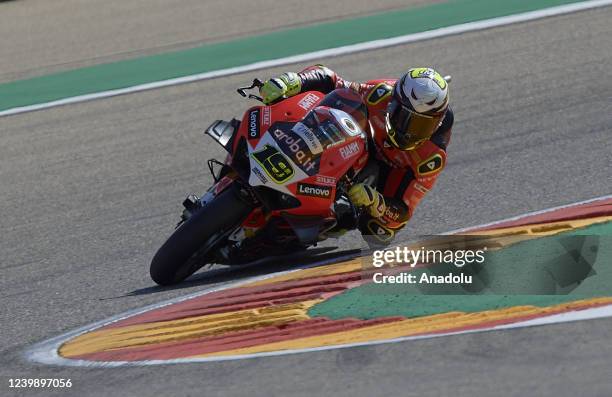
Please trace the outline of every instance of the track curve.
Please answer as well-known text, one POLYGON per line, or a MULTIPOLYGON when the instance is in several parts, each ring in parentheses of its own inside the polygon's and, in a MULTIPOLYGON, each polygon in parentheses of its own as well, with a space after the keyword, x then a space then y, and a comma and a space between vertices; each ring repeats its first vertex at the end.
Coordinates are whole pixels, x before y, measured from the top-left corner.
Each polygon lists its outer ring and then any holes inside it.
MULTIPOLYGON (((372 275, 381 269, 371 268, 372 257, 361 256, 351 259, 320 262, 288 272, 263 276, 158 304, 135 312, 122 314, 39 344, 29 351, 28 358, 41 363, 75 366, 111 366, 206 362, 253 358, 404 341, 485 331, 508 329, 612 316, 612 289, 592 291, 589 297, 584 288, 573 296, 554 297, 528 296, 520 298, 521 304, 513 297, 478 297, 481 303, 487 298, 492 304, 467 312, 445 309, 442 299, 432 314, 413 317, 382 315, 370 310, 370 318, 360 319, 352 316, 346 310, 321 311, 339 318, 330 318, 313 310, 332 299, 364 285, 372 286, 372 275)), ((612 231, 612 196, 476 227, 460 232, 472 237, 480 235, 482 245, 493 247, 512 247, 519 242, 558 235, 570 231, 592 227, 612 231)), ((606 269, 600 268, 612 254, 605 246, 609 238, 604 234, 591 244, 582 239, 579 250, 587 255, 594 249, 598 252, 589 262, 602 277, 607 277, 606 269)), ((534 268, 536 259, 515 254, 527 248, 521 248, 504 263, 487 262, 491 268, 501 266, 522 270, 516 263, 524 262, 534 268)), ((558 251, 554 249, 552 257, 545 260, 562 266, 558 251)), ((367 305, 367 293, 357 300, 349 299, 352 305, 367 305)), ((543 242, 538 249, 540 255, 547 255, 543 242)), ((395 270, 414 271, 410 266, 400 266, 395 270)), ((418 247, 428 242, 415 242, 410 246, 418 247)), ((426 296, 422 302, 431 301, 436 296, 426 296)), ((393 297, 387 303, 393 305, 393 297)), ((574 243, 571 249, 578 249, 574 243)))

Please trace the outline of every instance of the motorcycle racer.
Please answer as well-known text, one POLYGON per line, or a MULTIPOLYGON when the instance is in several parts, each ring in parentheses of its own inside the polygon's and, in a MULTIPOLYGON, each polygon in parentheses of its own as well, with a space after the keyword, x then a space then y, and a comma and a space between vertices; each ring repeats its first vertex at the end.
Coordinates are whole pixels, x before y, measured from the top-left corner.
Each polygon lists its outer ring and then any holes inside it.
POLYGON ((432 189, 438 176, 446 164, 446 149, 449 144, 454 117, 449 105, 448 83, 439 73, 430 68, 412 68, 399 79, 384 79, 372 80, 361 83, 347 81, 326 66, 316 65, 297 73, 288 72, 266 81, 259 90, 265 104, 270 104, 302 92, 314 90, 327 93, 339 88, 348 88, 358 93, 367 106, 373 152, 370 157, 378 168, 376 187, 365 183, 356 183, 349 189, 349 198, 354 205, 366 209, 360 218, 358 227, 367 242, 372 245, 385 245, 390 243, 396 234, 411 218, 416 207, 428 191, 432 189))

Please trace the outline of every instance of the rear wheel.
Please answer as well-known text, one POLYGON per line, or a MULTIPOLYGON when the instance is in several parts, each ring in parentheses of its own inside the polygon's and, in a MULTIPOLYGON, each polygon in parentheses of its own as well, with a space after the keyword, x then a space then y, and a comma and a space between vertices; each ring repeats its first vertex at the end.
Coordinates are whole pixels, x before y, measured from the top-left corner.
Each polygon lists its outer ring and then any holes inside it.
POLYGON ((252 208, 247 202, 241 199, 234 185, 222 192, 213 200, 197 211, 177 228, 174 232, 156 253, 150 265, 150 276, 158 285, 169 285, 179 283, 194 273, 205 264, 210 257, 210 253, 220 239, 224 238, 227 232, 235 227, 248 215, 252 208))

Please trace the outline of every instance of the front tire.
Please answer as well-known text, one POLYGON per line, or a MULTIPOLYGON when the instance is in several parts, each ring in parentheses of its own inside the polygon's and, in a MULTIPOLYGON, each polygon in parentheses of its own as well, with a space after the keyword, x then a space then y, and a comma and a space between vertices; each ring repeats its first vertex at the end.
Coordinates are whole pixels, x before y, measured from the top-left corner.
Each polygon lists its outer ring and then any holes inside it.
POLYGON ((223 191, 210 202, 196 212, 188 219, 180 225, 156 253, 150 265, 150 274, 153 281, 162 286, 179 283, 194 273, 205 264, 211 250, 219 238, 225 232, 237 226, 251 211, 252 207, 239 197, 239 193, 234 185, 223 191))

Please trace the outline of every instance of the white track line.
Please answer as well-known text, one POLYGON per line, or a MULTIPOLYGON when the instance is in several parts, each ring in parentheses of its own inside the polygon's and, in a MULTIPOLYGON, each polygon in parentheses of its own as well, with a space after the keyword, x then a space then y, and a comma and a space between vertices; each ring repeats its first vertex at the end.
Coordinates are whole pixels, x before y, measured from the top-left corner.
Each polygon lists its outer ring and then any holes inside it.
MULTIPOLYGON (((37 343, 25 351, 25 358, 30 361, 52 365, 98 367, 138 366, 183 363, 222 361, 318 351, 359 346, 374 345, 445 336, 533 326, 607 317, 612 316, 612 305, 558 314, 504 325, 471 330, 431 335, 412 336, 392 339, 302 349, 288 350, 243 355, 202 358, 192 358, 165 360, 155 360, 128 362, 103 362, 69 359, 59 356, 58 350, 62 344, 77 336, 130 317, 149 311, 210 293, 236 287, 244 284, 298 271, 302 269, 296 269, 267 275, 248 278, 232 283, 205 289, 201 291, 125 312, 63 334, 53 338, 37 343)), ((538 211, 531 212, 521 215, 456 231, 463 231, 521 219, 529 216, 542 214, 564 208, 610 199, 612 195, 600 197, 538 211)), ((304 268, 319 266, 334 261, 344 260, 342 256, 306 266, 304 268)), ((349 255, 347 260, 353 256, 349 255)))
POLYGON ((0 112, 0 117, 12 115, 98 99, 133 93, 209 79, 230 75, 291 64, 350 54, 365 51, 379 49, 424 40, 518 23, 605 6, 612 5, 612 0, 591 0, 534 11, 461 24, 387 39, 383 39, 323 50, 272 60, 257 62, 251 64, 160 81, 118 89, 77 96, 44 103, 8 109, 0 112))
POLYGON ((464 228, 454 230, 447 232, 441 234, 443 235, 447 235, 467 232, 473 230, 491 226, 496 225, 501 223, 510 222, 522 219, 526 217, 531 216, 538 215, 562 209, 584 204, 611 199, 612 199, 612 194, 603 196, 578 202, 577 203, 567 204, 555 207, 550 208, 543 210, 535 211, 512 217, 480 225, 472 226, 464 228))

